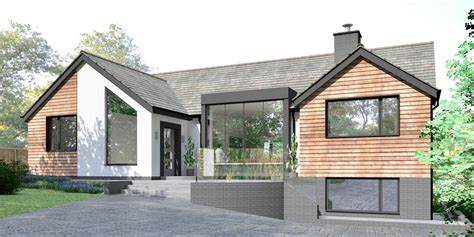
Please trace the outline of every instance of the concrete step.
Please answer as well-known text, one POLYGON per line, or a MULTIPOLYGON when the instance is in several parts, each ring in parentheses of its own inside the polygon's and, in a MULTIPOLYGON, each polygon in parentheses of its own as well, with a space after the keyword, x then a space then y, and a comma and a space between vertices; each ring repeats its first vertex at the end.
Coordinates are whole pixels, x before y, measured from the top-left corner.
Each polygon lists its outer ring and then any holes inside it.
POLYGON ((195 181, 190 179, 174 179, 172 180, 145 180, 134 180, 130 186, 129 184, 127 189, 123 190, 123 193, 127 195, 135 195, 150 196, 164 198, 185 199, 190 200, 190 183, 195 181))

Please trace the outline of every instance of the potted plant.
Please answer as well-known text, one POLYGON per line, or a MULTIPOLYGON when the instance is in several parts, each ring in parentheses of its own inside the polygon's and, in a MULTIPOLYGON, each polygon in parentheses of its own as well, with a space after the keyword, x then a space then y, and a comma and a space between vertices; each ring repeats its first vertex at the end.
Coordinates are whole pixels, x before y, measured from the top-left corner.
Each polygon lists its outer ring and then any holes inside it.
POLYGON ((186 175, 189 176, 194 176, 194 170, 196 162, 195 151, 195 146, 191 136, 189 136, 185 144, 185 147, 184 162, 187 169, 186 175))
POLYGON ((289 177, 297 177, 297 173, 296 172, 299 165, 298 162, 298 156, 297 152, 298 148, 298 143, 296 140, 296 135, 294 134, 292 134, 289 150, 289 158, 287 162, 287 168, 289 171, 289 177))

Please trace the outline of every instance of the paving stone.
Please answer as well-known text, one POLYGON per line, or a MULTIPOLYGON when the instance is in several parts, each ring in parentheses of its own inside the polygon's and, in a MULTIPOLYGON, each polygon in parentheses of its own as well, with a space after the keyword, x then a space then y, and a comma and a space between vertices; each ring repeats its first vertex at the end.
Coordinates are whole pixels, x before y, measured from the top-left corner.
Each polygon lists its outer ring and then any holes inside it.
POLYGON ((188 200, 176 199, 164 199, 140 196, 114 195, 60 207, 47 209, 14 217, 0 219, 0 236, 131 236, 284 236, 406 236, 427 236, 430 230, 438 236, 442 236, 442 231, 428 228, 410 228, 376 225, 332 224, 299 224, 281 220, 241 213, 192 204, 188 200))

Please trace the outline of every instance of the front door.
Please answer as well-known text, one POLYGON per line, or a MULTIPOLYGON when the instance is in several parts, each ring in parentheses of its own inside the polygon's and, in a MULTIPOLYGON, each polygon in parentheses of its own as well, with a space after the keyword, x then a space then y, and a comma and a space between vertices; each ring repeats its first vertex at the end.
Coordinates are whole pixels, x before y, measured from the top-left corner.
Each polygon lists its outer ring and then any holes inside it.
POLYGON ((161 136, 160 137, 161 163, 161 169, 160 169, 162 176, 181 176, 181 125, 164 122, 161 122, 160 129, 161 136))

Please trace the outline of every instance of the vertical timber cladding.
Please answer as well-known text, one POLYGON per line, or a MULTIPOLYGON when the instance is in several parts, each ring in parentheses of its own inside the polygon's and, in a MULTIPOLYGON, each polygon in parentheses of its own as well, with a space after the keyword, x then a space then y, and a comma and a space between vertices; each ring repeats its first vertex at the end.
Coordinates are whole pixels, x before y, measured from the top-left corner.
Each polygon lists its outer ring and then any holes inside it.
POLYGON ((392 177, 415 178, 430 178, 430 170, 428 166, 418 161, 414 154, 416 150, 429 150, 429 140, 419 140, 420 130, 426 122, 430 120, 431 104, 430 98, 374 65, 364 59, 358 59, 303 102, 300 112, 300 162, 301 176, 308 177, 392 177), (382 137, 332 138, 327 139, 325 133, 325 101, 332 99, 385 96, 400 95, 400 136, 382 137))
POLYGON ((64 176, 77 176, 77 152, 46 152, 46 117, 50 116, 77 115, 77 72, 70 77, 38 111, 30 120, 28 123, 28 162, 32 174, 39 175, 64 176))

